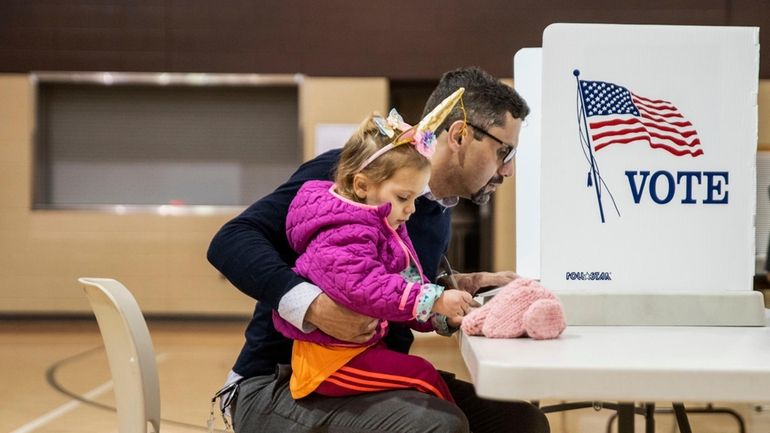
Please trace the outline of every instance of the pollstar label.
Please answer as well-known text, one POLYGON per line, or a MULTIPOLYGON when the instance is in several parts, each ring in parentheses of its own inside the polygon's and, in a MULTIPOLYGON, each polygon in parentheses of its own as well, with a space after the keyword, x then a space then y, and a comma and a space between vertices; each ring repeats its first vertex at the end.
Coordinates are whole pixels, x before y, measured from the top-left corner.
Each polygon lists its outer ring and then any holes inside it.
POLYGON ((612 272, 565 272, 565 280, 577 280, 600 281, 607 281, 612 280, 612 272))

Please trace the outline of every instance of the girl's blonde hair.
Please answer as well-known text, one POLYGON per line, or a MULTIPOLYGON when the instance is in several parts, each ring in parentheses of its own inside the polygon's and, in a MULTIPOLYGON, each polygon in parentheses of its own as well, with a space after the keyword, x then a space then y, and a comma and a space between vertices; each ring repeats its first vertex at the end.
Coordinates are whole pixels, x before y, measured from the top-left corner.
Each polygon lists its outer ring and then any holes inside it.
MULTIPOLYGON (((347 198, 359 202, 363 201, 354 193, 353 182, 354 176, 358 173, 362 173, 371 181, 376 184, 380 184, 393 176, 398 169, 405 168, 423 169, 430 166, 430 161, 416 150, 414 146, 408 143, 400 145, 382 154, 369 164, 363 170, 359 170, 362 164, 377 151, 395 140, 396 136, 392 138, 382 134, 377 127, 373 120, 379 113, 374 113, 366 118, 344 146, 334 175, 337 192, 347 198)), ((397 130, 396 134, 403 132, 397 130)))

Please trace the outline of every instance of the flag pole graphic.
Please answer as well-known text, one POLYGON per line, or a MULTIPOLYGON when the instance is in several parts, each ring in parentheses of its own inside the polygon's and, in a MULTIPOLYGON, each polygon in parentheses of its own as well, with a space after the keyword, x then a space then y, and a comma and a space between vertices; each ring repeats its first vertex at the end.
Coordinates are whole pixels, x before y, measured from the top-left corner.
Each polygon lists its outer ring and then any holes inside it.
POLYGON ((591 140, 586 122, 587 115, 585 111, 585 104, 582 91, 581 92, 579 76, 580 70, 576 69, 572 73, 576 77, 577 91, 580 98, 580 108, 582 115, 583 131, 585 131, 585 142, 587 146, 589 154, 589 159, 591 170, 589 180, 593 180, 593 185, 595 189, 601 220, 602 223, 605 223, 600 187, 597 172, 597 164, 593 152, 591 140))

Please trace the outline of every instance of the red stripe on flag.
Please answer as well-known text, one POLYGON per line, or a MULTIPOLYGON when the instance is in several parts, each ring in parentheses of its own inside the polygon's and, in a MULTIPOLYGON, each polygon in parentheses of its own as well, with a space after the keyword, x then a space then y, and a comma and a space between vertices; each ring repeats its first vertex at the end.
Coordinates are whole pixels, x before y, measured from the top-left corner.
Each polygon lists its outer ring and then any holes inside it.
POLYGON ((643 97, 636 94, 632 92, 629 93, 634 97, 644 101, 647 102, 655 104, 672 104, 668 101, 662 100, 655 100, 643 97))
POLYGON ((649 122, 639 122, 644 125, 651 128, 655 128, 664 131, 679 134, 685 137, 689 137, 698 133, 694 130, 684 130, 684 131, 673 128, 666 126, 661 125, 657 123, 649 122))
POLYGON ((675 118, 679 118, 683 119, 684 117, 678 112, 666 113, 662 113, 652 112, 639 107, 639 112, 647 114, 651 116, 658 116, 664 119, 675 118))
POLYGON ((635 105, 644 107, 644 108, 655 111, 679 111, 676 107, 672 105, 658 105, 647 103, 636 98, 637 97, 632 97, 632 101, 633 101, 635 105))
POLYGON ((686 150, 678 150, 671 147, 667 145, 660 143, 656 143, 650 142, 650 146, 653 148, 659 148, 667 151, 675 155, 680 156, 686 155, 688 154, 695 157, 699 156, 703 154, 703 149, 698 149, 694 151, 686 150))
POLYGON ((642 132, 647 133, 647 129, 642 126, 637 128, 624 129, 620 130, 615 130, 604 132, 598 134, 592 135, 592 140, 598 140, 607 137, 637 132, 642 132))
MULTIPOLYGON (((642 135, 638 135, 610 140, 600 144, 595 145, 594 149, 597 151, 612 144, 626 144, 639 141, 647 142, 650 146, 650 147, 665 150, 677 156, 689 155, 696 157, 704 153, 700 148, 694 150, 690 149, 678 149, 672 145, 652 140, 648 134, 644 134, 642 135)), ((692 147, 694 147, 700 144, 699 142, 692 147)))
POLYGON ((639 120, 635 118, 623 119, 616 119, 603 121, 599 121, 591 123, 590 126, 593 129, 599 128, 607 126, 613 126, 623 124, 629 125, 632 124, 641 123, 639 120))
POLYGON ((620 138, 613 140, 608 141, 601 144, 595 145, 594 149, 597 151, 609 145, 614 144, 625 144, 638 141, 643 141, 650 142, 649 136, 646 134, 642 135, 638 135, 625 138, 620 138))
POLYGON ((643 114, 641 114, 641 117, 651 120, 661 122, 672 125, 681 127, 692 126, 692 125, 689 121, 679 122, 670 122, 663 119, 643 114))
POLYGON ((665 139, 669 140, 680 146, 693 147, 700 145, 700 141, 697 137, 691 142, 686 141, 681 139, 674 136, 671 136, 649 132, 648 132, 650 136, 654 138, 665 139))

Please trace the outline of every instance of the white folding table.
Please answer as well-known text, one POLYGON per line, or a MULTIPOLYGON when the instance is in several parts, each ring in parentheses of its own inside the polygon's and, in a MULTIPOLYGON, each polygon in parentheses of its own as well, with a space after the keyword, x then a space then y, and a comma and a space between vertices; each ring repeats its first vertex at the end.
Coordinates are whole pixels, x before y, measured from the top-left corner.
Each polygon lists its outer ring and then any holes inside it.
MULTIPOLYGON (((459 336, 461 352, 479 396, 497 400, 619 401, 619 432, 633 431, 634 402, 670 401, 674 402, 695 401, 746 402, 757 403, 770 402, 770 327, 618 326, 569 326, 559 339, 540 341, 527 338, 513 339, 492 339, 480 337, 459 336)), ((684 410, 682 405, 675 405, 674 409, 684 410)))

